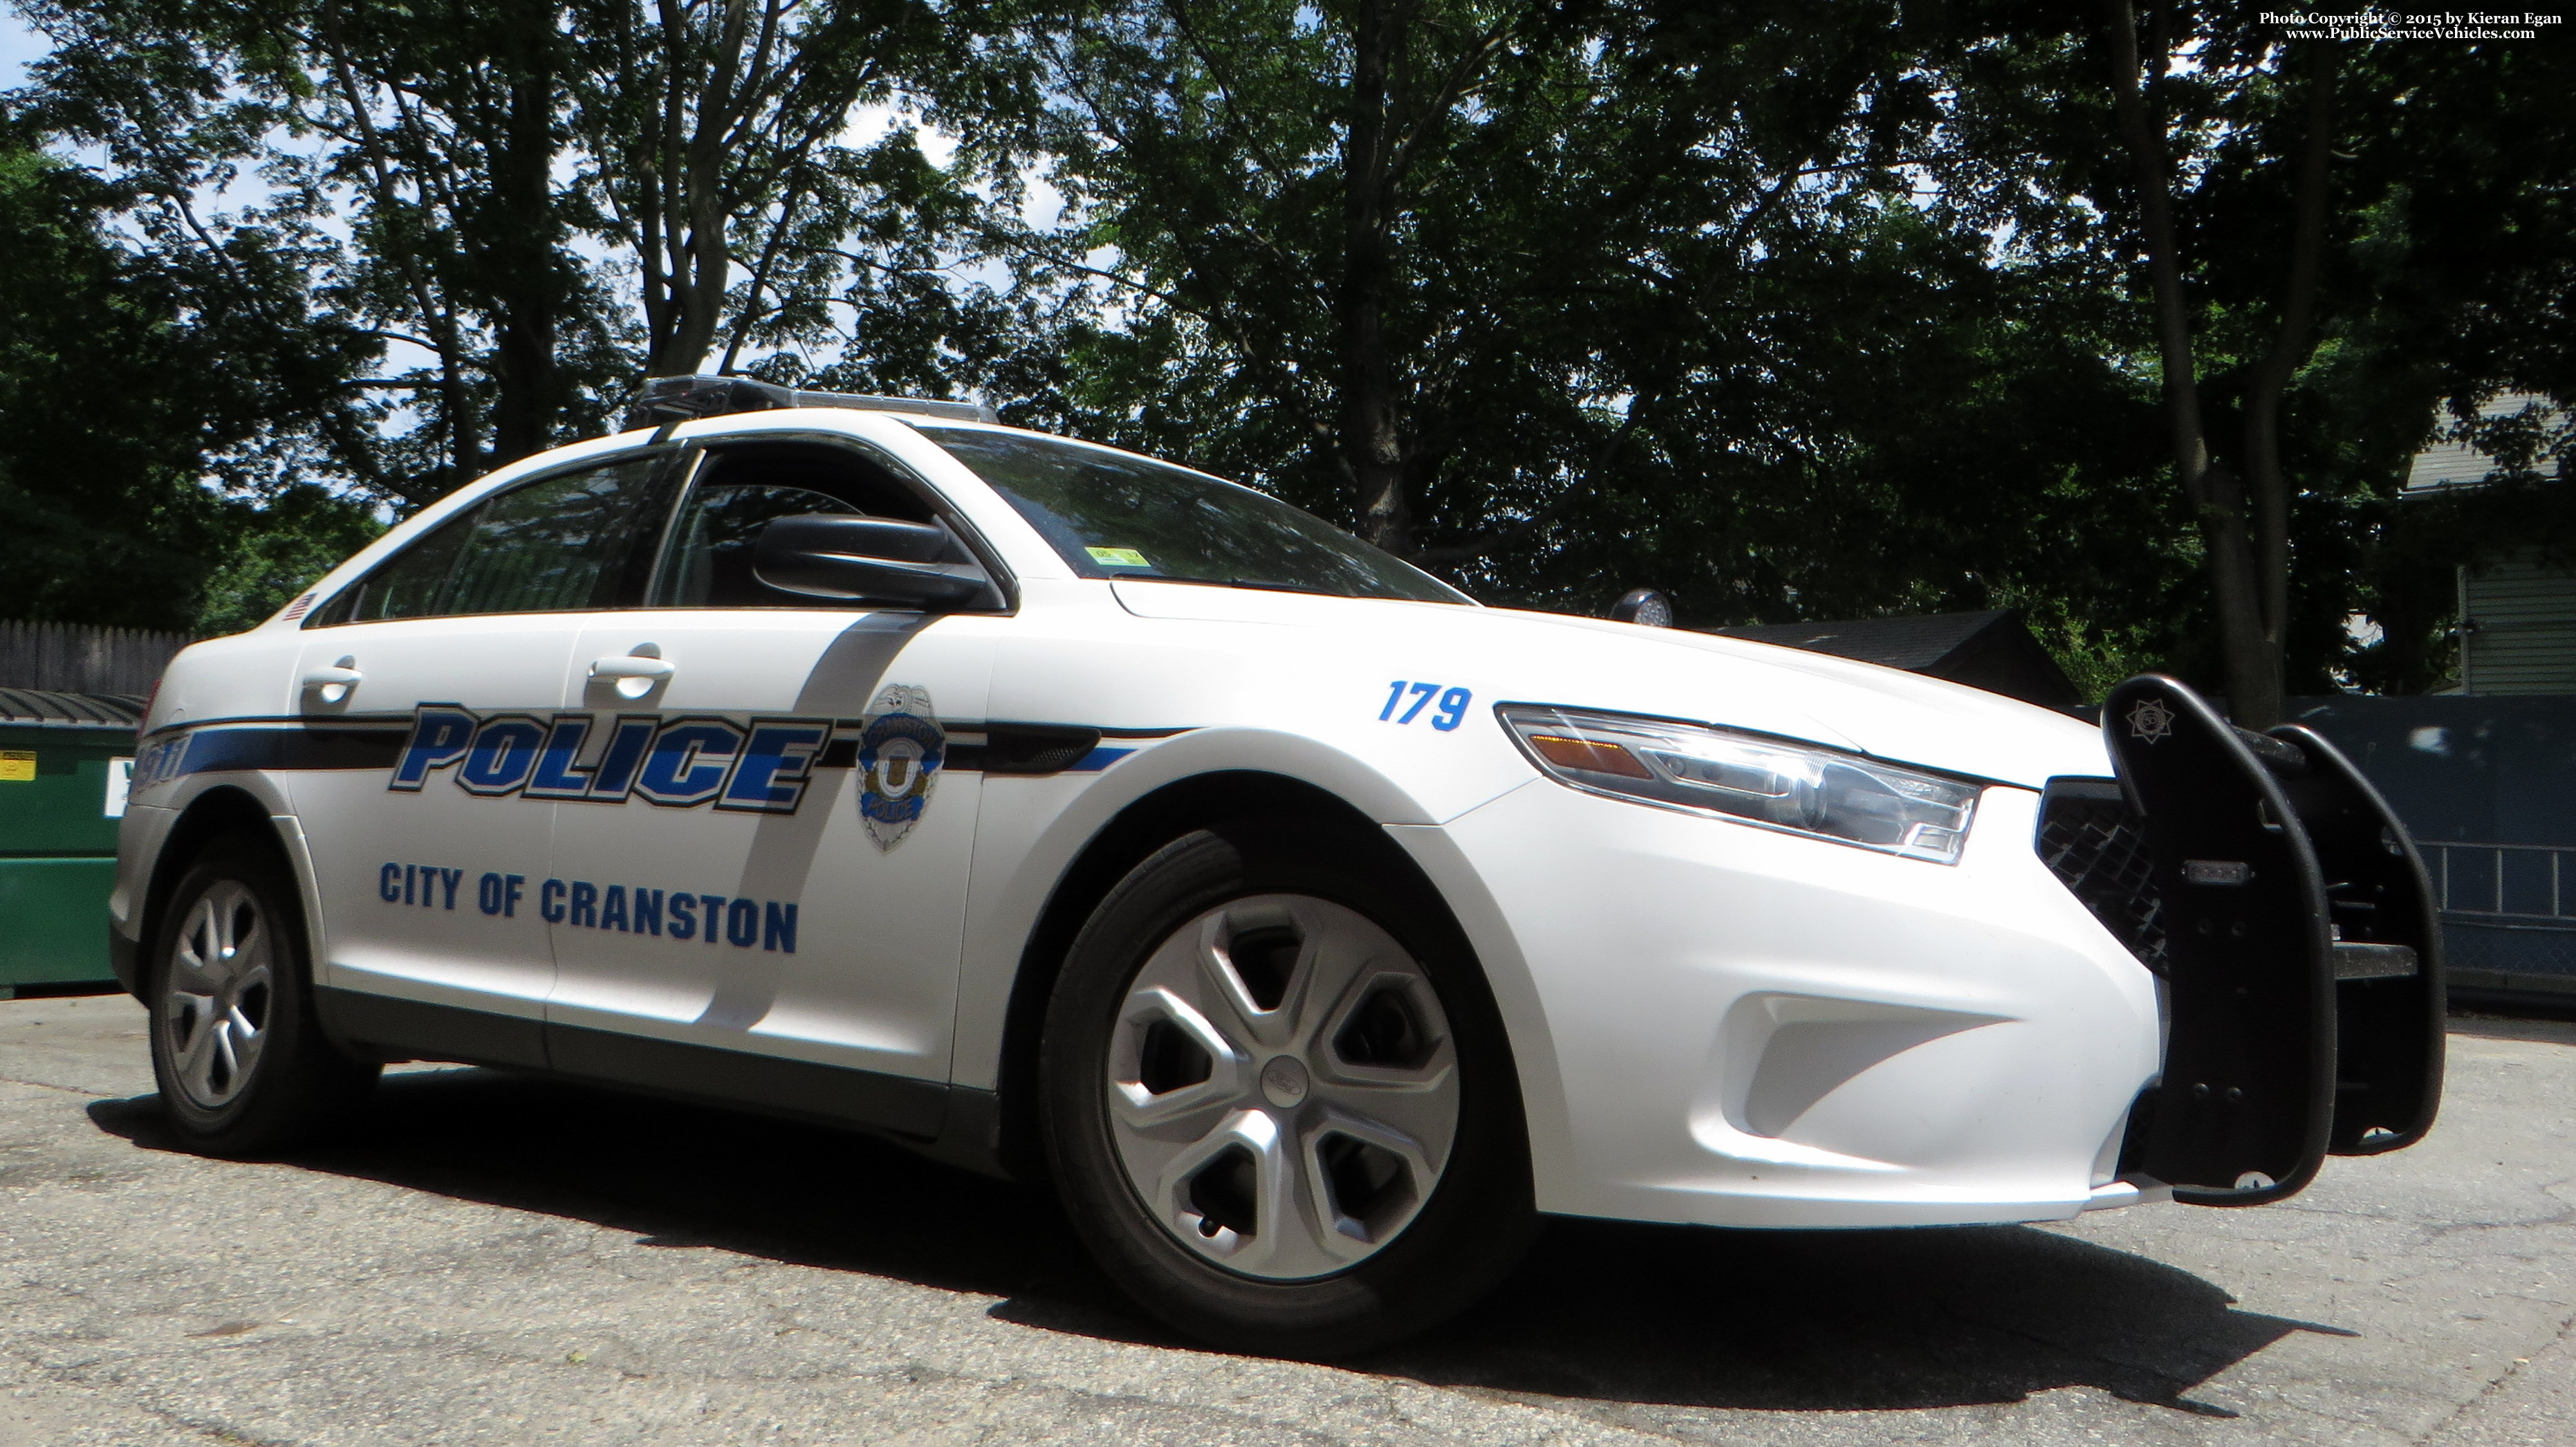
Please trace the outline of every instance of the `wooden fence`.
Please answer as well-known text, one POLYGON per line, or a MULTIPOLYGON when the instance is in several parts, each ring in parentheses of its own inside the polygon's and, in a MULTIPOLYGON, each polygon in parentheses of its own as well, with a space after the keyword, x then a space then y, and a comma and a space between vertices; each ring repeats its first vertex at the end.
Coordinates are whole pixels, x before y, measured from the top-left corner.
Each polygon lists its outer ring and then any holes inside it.
POLYGON ((184 633, 0 620, 0 687, 91 693, 138 695, 150 692, 171 657, 194 640, 184 633))

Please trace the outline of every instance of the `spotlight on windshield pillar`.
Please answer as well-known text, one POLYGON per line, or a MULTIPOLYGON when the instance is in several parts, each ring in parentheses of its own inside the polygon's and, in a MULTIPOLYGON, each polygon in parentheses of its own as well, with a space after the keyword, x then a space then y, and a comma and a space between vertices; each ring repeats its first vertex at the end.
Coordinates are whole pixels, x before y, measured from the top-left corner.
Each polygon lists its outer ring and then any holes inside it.
POLYGON ((1673 613, 1670 600, 1658 590, 1639 588, 1627 592, 1613 605, 1609 616, 1614 620, 1655 627, 1673 627, 1673 613))

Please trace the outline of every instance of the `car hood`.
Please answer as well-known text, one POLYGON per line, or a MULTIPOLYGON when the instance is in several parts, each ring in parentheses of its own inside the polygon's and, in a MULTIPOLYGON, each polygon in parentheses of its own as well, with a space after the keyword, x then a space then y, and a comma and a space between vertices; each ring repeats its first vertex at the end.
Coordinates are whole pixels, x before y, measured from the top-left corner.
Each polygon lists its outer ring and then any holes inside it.
POLYGON ((1982 690, 1893 669, 1785 647, 1697 633, 1546 613, 1122 580, 1112 588, 1127 611, 1142 617, 1353 631, 1379 648, 1436 658, 1446 677, 1476 680, 1480 701, 1544 703, 1696 720, 1812 741, 1877 757, 2034 788, 2056 775, 2110 776, 2108 757, 2097 728, 2058 712, 1982 690))

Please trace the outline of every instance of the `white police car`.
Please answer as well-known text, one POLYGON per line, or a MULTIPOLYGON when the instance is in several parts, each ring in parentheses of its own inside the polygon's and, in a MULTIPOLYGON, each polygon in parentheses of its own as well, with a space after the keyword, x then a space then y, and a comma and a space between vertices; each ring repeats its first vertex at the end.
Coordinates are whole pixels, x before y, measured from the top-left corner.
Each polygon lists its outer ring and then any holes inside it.
POLYGON ((2133 679, 2107 705, 2104 731, 1987 693, 1806 653, 1626 623, 1493 610, 1265 495, 1141 456, 996 426, 966 406, 796 394, 730 379, 671 379, 647 389, 639 429, 526 459, 420 513, 254 631, 194 646, 172 663, 145 721, 112 910, 120 973, 151 1009, 153 1062, 176 1129, 207 1152, 268 1151, 352 1105, 384 1061, 418 1057, 531 1069, 864 1127, 968 1167, 1049 1179, 1112 1275, 1161 1316, 1212 1341, 1285 1352, 1352 1351, 1466 1305, 1512 1262, 1538 1212, 1754 1228, 2037 1221, 2164 1196, 2250 1204, 2298 1190, 2326 1152, 2367 1153, 2418 1139, 2438 1100, 2441 1004, 2430 903, 2411 845, 2342 757, 2303 730, 2241 735, 2170 679, 2133 679))

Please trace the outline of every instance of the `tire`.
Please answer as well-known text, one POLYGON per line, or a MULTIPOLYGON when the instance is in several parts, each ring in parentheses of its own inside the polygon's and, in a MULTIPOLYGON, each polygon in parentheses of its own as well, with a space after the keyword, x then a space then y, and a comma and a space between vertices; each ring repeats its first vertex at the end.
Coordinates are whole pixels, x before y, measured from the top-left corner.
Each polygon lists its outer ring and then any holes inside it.
POLYGON ((274 1153, 327 1129, 363 1101, 382 1067, 345 1057, 323 1036, 316 1016, 300 898, 287 867, 270 842, 247 832, 211 840, 179 879, 158 922, 146 971, 152 1064, 168 1121, 185 1147, 204 1154, 244 1158, 274 1153))
POLYGON ((1074 941, 1051 998, 1039 1056, 1044 1128, 1054 1179, 1074 1224, 1104 1268, 1140 1305, 1185 1334, 1228 1349, 1304 1358, 1348 1356, 1422 1330, 1473 1304, 1521 1257, 1537 1224, 1518 1086, 1500 1016, 1462 933, 1399 852, 1384 839, 1268 816, 1185 835, 1138 865, 1103 901, 1074 941))

